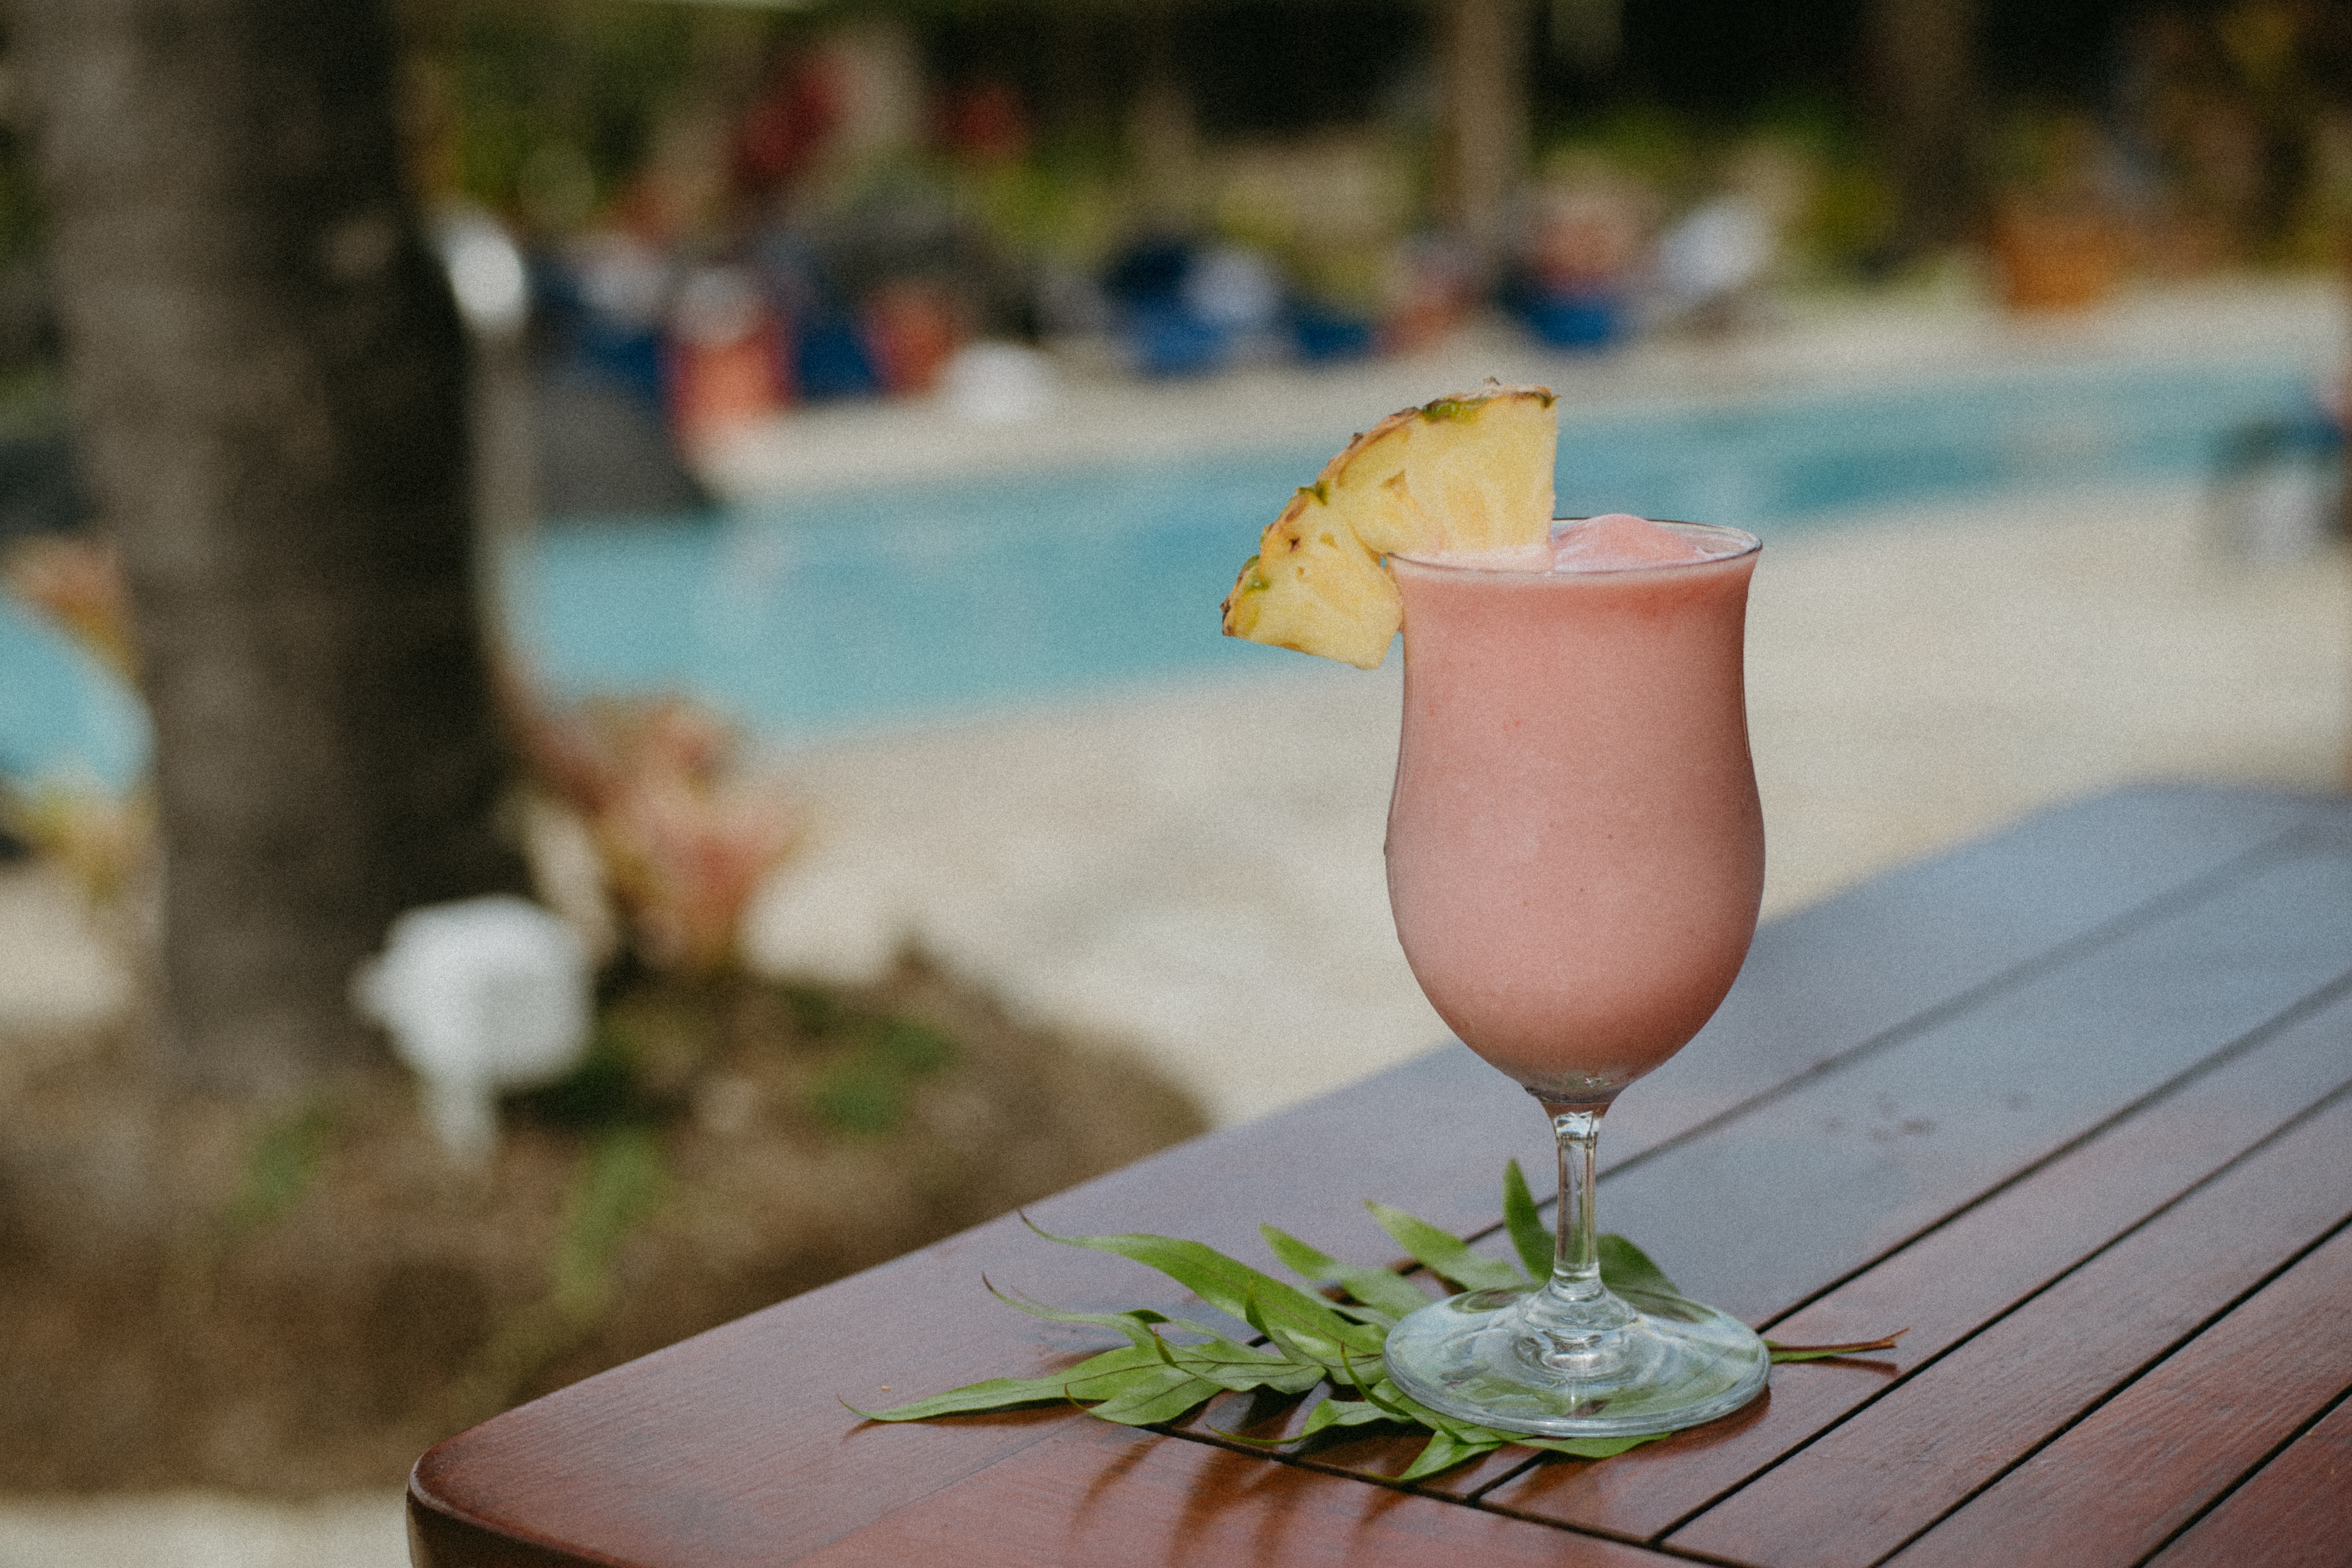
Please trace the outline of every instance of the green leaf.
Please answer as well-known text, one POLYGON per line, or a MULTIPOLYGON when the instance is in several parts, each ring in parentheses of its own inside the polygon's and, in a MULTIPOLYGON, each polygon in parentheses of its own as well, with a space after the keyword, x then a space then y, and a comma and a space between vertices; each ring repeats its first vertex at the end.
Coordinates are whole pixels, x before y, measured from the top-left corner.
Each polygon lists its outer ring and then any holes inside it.
POLYGON ((1524 1446, 1587 1459, 1598 1459, 1610 1458, 1643 1444, 1664 1440, 1674 1433, 1658 1433, 1629 1437, 1564 1438, 1520 1437, 1514 1440, 1524 1446))
POLYGON ((1269 1249, 1282 1264, 1310 1281, 1336 1281, 1359 1301, 1391 1318, 1401 1318, 1430 1303, 1430 1299, 1422 1290, 1389 1269, 1347 1265, 1267 1223, 1259 1227, 1269 1249))
POLYGON ((1687 1299, 1657 1265, 1633 1242, 1620 1234, 1605 1233, 1597 1238, 1596 1249, 1603 1283, 1612 1291, 1687 1299))
POLYGON ((1499 1444, 1516 1439, 1517 1435, 1467 1422, 1433 1410, 1408 1396, 1385 1376, 1374 1386, 1364 1391, 1368 1399, 1397 1414, 1399 1417, 1433 1430, 1443 1431, 1465 1443, 1499 1444))
POLYGON ((1302 1438, 1334 1427, 1351 1427, 1399 1419, 1395 1416, 1369 1400, 1349 1400, 1332 1396, 1323 1400, 1310 1410, 1299 1434, 1302 1438))
POLYGON ((1192 1375, 1179 1367, 1162 1365, 1149 1378, 1137 1376, 1108 1399, 1092 1406, 1088 1413, 1105 1420, 1129 1426, 1149 1426, 1175 1420, 1192 1412, 1223 1390, 1217 1383, 1192 1375))
POLYGON ((1473 1251, 1453 1234, 1394 1207, 1368 1199, 1366 1206, 1379 1224, 1407 1253, 1434 1273, 1463 1290, 1524 1288, 1530 1283, 1516 1264, 1484 1257, 1473 1251))
MULTIPOLYGON (((1317 1380, 1326 1377, 1345 1381, 1350 1354, 1345 1347, 1328 1348, 1302 1342, 1279 1322, 1266 1316, 1254 1292, 1244 1300, 1244 1320, 1273 1343, 1286 1359, 1302 1368, 1313 1367, 1317 1380)), ((1381 1363, 1379 1355, 1367 1355, 1364 1364, 1377 1368, 1381 1363)))
POLYGON ((1075 1237, 1056 1237, 1031 1224, 1031 1228, 1047 1239, 1126 1257, 1164 1273, 1216 1309, 1245 1322, 1244 1304, 1254 1292, 1268 1322, 1280 1322, 1295 1340, 1320 1360, 1344 1347, 1376 1355, 1386 1337, 1381 1329, 1352 1321, 1326 1301, 1264 1274, 1203 1244, 1150 1234, 1075 1237))
POLYGON ((959 1387, 928 1398, 873 1412, 843 1403, 855 1413, 871 1421, 925 1420, 940 1416, 1006 1409, 1032 1404, 1106 1397, 1116 1388, 1104 1381, 1139 1371, 1156 1375, 1162 1365, 1156 1352, 1149 1346, 1128 1345, 1103 1352, 1055 1375, 1034 1378, 995 1378, 959 1387))
MULTIPOLYGON (((1238 1445, 1282 1448, 1331 1428, 1391 1421, 1426 1430, 1432 1436, 1399 1480, 1421 1480, 1510 1443, 1594 1461, 1666 1437, 1557 1438, 1517 1435, 1445 1416, 1408 1397, 1387 1375, 1382 1354, 1388 1324, 1427 1301, 1418 1287, 1391 1270, 1348 1265, 1268 1225, 1260 1228, 1276 1258, 1306 1279, 1335 1281, 1365 1305, 1347 1308, 1303 1292, 1200 1243, 1147 1234, 1063 1238, 1031 1226, 1046 1239, 1112 1253, 1152 1267, 1265 1337, 1266 1345, 1243 1344, 1205 1325, 1144 1307, 1118 1312, 1066 1312, 986 1286, 1009 1306, 1048 1321, 1112 1330, 1129 1341, 1047 1377, 989 1380, 883 1411, 853 1410, 870 1420, 898 1421, 1065 1401, 1090 1406, 1092 1415, 1128 1426, 1150 1426, 1179 1419, 1226 1390, 1305 1395, 1328 1379, 1335 1390, 1310 1409, 1297 1436, 1269 1440, 1219 1434, 1238 1445), (1199 1335, 1198 1342, 1173 1342, 1164 1329, 1199 1335), (1358 1392, 1360 1398, 1339 1397, 1341 1386, 1358 1392)), ((1530 1282, 1513 1264, 1482 1257, 1448 1232, 1394 1207, 1367 1205, 1389 1235, 1431 1271, 1469 1289, 1524 1289, 1530 1282)), ((1609 1288, 1640 1297, 1687 1300, 1660 1268, 1628 1239, 1614 1234, 1598 1238, 1600 1270, 1609 1288)), ((1550 1241, 1518 1166, 1513 1161, 1504 1174, 1506 1230, 1528 1273, 1541 1278, 1550 1267, 1550 1241)), ((1775 1362, 1819 1359, 1893 1348, 1898 1335, 1826 1346, 1767 1343, 1775 1362)))
POLYGON ((1003 1303, 1030 1315, 1053 1322, 1103 1327, 1122 1333, 1131 1343, 1147 1348, 1157 1340, 1151 1325, 1164 1324, 1205 1336, 1217 1337, 1215 1329, 1147 1308, 1108 1313, 1064 1311, 1049 1307, 1024 1295, 1000 1291, 982 1275, 982 1286, 1003 1303))
POLYGON ((1532 1283, 1550 1279, 1554 1264, 1555 1239, 1552 1229, 1545 1224, 1533 1199, 1519 1164, 1515 1157, 1507 1163, 1503 1185, 1503 1211, 1506 1226, 1516 1251, 1532 1283))
POLYGON ((1219 1337, 1199 1345, 1171 1345, 1163 1339, 1157 1341, 1160 1359, 1167 1364, 1234 1391, 1244 1392, 1263 1387, 1278 1393, 1303 1394, 1323 1379, 1325 1370, 1318 1364, 1300 1363, 1282 1354, 1244 1346, 1219 1337))
POLYGON ((1439 1414, 1410 1398, 1386 1375, 1369 1380, 1357 1369, 1350 1367, 1350 1374, 1366 1401, 1389 1414, 1393 1418, 1435 1431, 1445 1432, 1465 1442, 1493 1441, 1496 1443, 1508 1440, 1510 1435, 1466 1423, 1439 1414))
POLYGON ((1821 1345, 1790 1345, 1765 1340, 1772 1362, 1776 1364, 1800 1362, 1833 1358, 1896 1348, 1900 1337, 1908 1332, 1908 1327, 1874 1340, 1821 1345))
POLYGON ((1394 1479, 1400 1481, 1412 1481, 1425 1479, 1458 1466, 1503 1446, 1505 1439, 1470 1441, 1457 1437, 1450 1431, 1439 1430, 1434 1432, 1409 1467, 1394 1479))

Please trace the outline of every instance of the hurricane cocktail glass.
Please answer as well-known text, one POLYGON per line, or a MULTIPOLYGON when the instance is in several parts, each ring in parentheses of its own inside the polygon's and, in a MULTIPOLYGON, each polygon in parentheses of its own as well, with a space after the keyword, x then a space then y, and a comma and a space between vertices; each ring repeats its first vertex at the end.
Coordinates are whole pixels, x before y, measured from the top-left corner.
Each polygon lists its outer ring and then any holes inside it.
POLYGON ((1600 1279, 1593 1212, 1594 1145, 1603 1113, 1626 1084, 1660 1065, 1696 1034, 1725 997, 1752 940, 1762 886, 1764 840, 1746 727, 1742 663, 1745 602, 1759 544, 1738 529, 1658 523, 1630 554, 1570 549, 1576 528, 1563 525, 1542 561, 1391 558, 1405 605, 1404 716, 1386 854, 1398 937, 1422 988, 1461 1040, 1538 1099, 1558 1137, 1560 1194, 1552 1277, 1535 1290, 1470 1291, 1412 1314, 1390 1333, 1386 1365, 1399 1388, 1431 1409, 1498 1429, 1565 1437, 1631 1436, 1682 1428, 1739 1408, 1766 1385, 1769 1354, 1745 1323, 1680 1297, 1612 1292, 1600 1279))

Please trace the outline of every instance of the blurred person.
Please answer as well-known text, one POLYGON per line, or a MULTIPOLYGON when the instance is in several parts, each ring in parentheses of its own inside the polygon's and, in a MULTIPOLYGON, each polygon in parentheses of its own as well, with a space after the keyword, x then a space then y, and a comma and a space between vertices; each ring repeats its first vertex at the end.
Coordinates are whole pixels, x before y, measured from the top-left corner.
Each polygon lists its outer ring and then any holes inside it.
POLYGON ((1471 313, 1478 298, 1475 259, 1464 246, 1440 235, 1413 235, 1390 247, 1383 260, 1379 340, 1381 352, 1409 354, 1441 345, 1471 313))
POLYGON ((1755 199, 1736 192, 1713 196, 1676 219, 1659 238, 1656 254, 1657 283, 1664 308, 1673 316, 1688 321, 1703 331, 1725 332, 1742 325, 1777 260, 1778 238, 1771 217, 1755 199))
POLYGON ((1231 349, 1225 330, 1194 312, 1185 297, 1185 281, 1194 264, 1198 246, 1189 240, 1167 235, 1148 235, 1131 242, 1114 256, 1101 277, 1102 290, 1111 308, 1114 336, 1129 366, 1143 374, 1160 376, 1195 374, 1223 367, 1231 349))
POLYGON ((1597 170, 1550 183, 1533 193, 1520 229, 1514 271, 1506 287, 1505 300, 1538 340, 1554 348, 1601 350, 1615 346, 1626 337, 1648 227, 1642 197, 1628 180, 1597 170))
POLYGON ((535 279, 544 350, 560 371, 610 383, 628 392, 650 410, 660 409, 663 400, 662 333, 676 287, 676 270, 667 252, 635 234, 617 226, 597 228, 572 238, 539 258, 535 279))
POLYGON ((731 434, 772 416, 789 402, 792 391, 786 345, 780 322, 764 299, 755 278, 741 267, 711 266, 696 269, 686 276, 668 319, 665 380, 670 423, 681 446, 689 453, 705 453, 731 434))

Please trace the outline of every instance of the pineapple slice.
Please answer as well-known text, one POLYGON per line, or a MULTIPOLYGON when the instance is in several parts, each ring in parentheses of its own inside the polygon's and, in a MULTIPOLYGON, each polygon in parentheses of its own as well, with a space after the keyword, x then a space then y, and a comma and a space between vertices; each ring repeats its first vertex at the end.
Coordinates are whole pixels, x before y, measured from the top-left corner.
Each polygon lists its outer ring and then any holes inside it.
POLYGON ((1402 619, 1401 601, 1381 557, 1391 553, 1483 551, 1538 543, 1547 537, 1552 515, 1557 424, 1553 393, 1541 387, 1503 387, 1491 382, 1480 392, 1396 413, 1354 440, 1325 467, 1315 485, 1301 489, 1261 539, 1260 554, 1247 562, 1223 607, 1225 633, 1377 668, 1402 619))
POLYGON ((1386 568, 1312 488, 1303 488, 1262 538, 1260 553, 1246 562, 1223 608, 1225 634, 1340 660, 1369 670, 1380 666, 1402 622, 1402 597, 1386 568))

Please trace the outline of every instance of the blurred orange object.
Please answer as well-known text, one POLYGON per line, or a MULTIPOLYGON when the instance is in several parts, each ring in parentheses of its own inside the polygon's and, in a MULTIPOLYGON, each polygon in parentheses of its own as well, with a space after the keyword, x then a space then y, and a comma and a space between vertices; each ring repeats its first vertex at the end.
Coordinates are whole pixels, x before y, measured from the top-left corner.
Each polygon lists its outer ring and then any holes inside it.
POLYGON ((2123 244, 2115 225, 2102 214, 2015 197, 1999 205, 1991 231, 1992 256, 2003 302, 2011 310, 2032 313, 2079 310, 2100 304, 2113 293, 2120 277, 2123 244))
POLYGON ((672 426, 681 444, 692 453, 737 430, 772 415, 792 401, 783 329, 751 279, 733 268, 709 268, 692 275, 682 287, 672 324, 667 367, 667 390, 672 426))
POLYGON ((867 349, 885 389, 892 394, 919 394, 933 391, 947 362, 953 355, 962 335, 954 299, 945 286, 924 279, 907 279, 885 285, 870 295, 861 314, 867 349))

